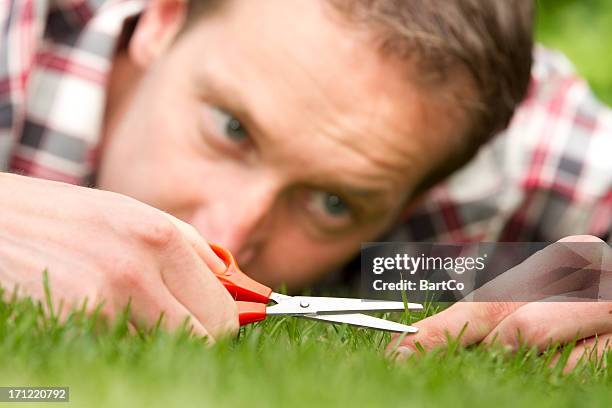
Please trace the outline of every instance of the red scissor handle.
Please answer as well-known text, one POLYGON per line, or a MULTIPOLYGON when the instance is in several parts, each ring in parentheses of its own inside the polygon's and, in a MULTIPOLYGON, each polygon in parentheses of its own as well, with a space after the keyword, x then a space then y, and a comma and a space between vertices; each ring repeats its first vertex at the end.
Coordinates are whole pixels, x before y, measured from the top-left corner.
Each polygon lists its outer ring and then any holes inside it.
POLYGON ((237 302, 239 315, 240 325, 243 325, 265 319, 266 313, 266 306, 272 293, 272 289, 250 278, 240 270, 234 257, 227 249, 210 243, 210 246, 217 256, 219 256, 227 266, 226 270, 220 274, 215 274, 223 285, 237 302))
POLYGON ((239 316, 239 322, 240 326, 264 320, 266 317, 266 305, 261 303, 237 301, 238 312, 239 316))

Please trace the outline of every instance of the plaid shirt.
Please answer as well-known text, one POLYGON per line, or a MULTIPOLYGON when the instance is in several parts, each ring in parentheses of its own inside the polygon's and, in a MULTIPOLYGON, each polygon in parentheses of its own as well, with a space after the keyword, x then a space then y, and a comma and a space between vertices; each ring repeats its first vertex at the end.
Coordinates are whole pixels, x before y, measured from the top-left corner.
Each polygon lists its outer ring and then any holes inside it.
MULTIPOLYGON (((552 241, 571 234, 592 234, 609 239, 612 214, 612 111, 595 100, 584 81, 577 77, 570 63, 560 54, 537 47, 529 95, 517 111, 509 128, 484 147, 472 162, 429 192, 421 204, 400 220, 386 239, 393 240, 444 242, 506 241, 552 241)), ((4 0, 0 8, 3 33, 0 45, 0 170, 78 184, 88 184, 95 169, 104 110, 106 82, 124 19, 140 12, 146 0, 4 0)))

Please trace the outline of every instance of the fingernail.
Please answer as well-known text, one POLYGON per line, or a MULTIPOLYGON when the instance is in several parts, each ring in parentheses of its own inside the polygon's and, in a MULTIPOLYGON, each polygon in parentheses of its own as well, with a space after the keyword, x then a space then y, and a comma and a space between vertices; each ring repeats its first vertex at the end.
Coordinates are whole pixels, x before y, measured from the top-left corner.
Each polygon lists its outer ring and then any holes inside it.
POLYGON ((402 346, 396 349, 394 354, 393 359, 398 362, 406 361, 413 353, 414 355, 414 350, 410 348, 402 346))

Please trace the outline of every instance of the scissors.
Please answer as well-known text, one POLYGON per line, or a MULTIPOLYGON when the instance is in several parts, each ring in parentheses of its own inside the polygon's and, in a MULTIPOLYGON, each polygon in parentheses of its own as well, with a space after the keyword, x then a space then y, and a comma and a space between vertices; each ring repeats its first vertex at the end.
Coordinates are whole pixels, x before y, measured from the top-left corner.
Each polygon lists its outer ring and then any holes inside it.
POLYGON ((272 289, 252 279, 242 272, 231 252, 220 246, 209 244, 213 250, 225 264, 227 269, 222 273, 216 273, 216 276, 236 301, 238 307, 239 321, 241 326, 263 320, 268 316, 281 316, 285 315, 312 319, 332 323, 340 323, 392 332, 409 333, 415 333, 419 330, 415 327, 363 314, 359 312, 377 312, 404 311, 406 306, 409 310, 422 310, 423 306, 419 304, 394 301, 367 300, 363 299, 330 297, 290 296, 273 292, 272 289), (275 303, 269 307, 270 300, 275 303))

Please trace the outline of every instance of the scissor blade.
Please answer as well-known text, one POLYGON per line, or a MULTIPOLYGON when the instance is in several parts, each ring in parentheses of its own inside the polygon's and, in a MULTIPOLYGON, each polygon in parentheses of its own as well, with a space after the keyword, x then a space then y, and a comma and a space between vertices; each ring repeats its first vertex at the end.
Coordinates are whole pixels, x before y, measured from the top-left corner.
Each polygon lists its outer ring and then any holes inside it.
POLYGON ((411 326, 370 316, 362 314, 354 313, 352 314, 324 315, 298 315, 295 317, 301 317, 334 323, 343 323, 356 326, 370 328, 392 332, 407 333, 414 333, 418 332, 418 328, 411 326))
MULTIPOLYGON (((315 314, 319 315, 326 314, 348 314, 360 312, 380 312, 403 311, 405 307, 404 302, 392 301, 369 300, 350 298, 322 297, 295 296, 281 299, 279 303, 267 308, 267 315, 300 315, 315 314)), ((422 305, 414 303, 407 303, 408 310, 422 310, 422 305)))

